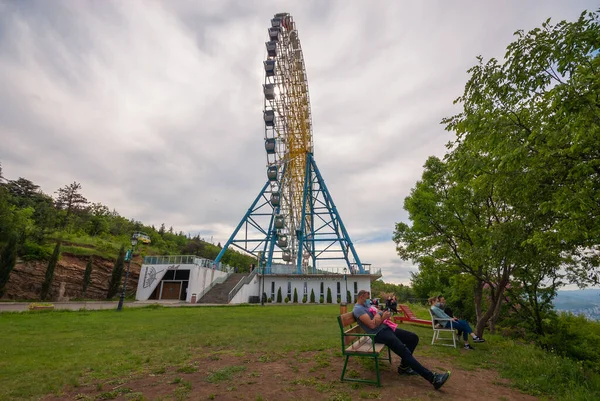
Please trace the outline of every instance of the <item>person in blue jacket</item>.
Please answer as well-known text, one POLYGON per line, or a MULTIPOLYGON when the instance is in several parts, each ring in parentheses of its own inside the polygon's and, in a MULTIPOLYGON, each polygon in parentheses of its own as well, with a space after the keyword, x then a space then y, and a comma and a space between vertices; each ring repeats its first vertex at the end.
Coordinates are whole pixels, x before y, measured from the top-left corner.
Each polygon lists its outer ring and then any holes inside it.
POLYGON ((450 319, 448 320, 440 320, 440 323, 443 327, 448 328, 452 327, 462 332, 464 343, 464 349, 471 350, 475 349, 469 344, 468 336, 470 335, 472 337, 473 341, 477 343, 481 342, 485 342, 485 340, 475 335, 475 334, 467 321, 458 319, 450 316, 443 311, 440 306, 439 302, 438 297, 431 297, 429 300, 430 306, 433 316, 437 317, 441 319, 450 319))

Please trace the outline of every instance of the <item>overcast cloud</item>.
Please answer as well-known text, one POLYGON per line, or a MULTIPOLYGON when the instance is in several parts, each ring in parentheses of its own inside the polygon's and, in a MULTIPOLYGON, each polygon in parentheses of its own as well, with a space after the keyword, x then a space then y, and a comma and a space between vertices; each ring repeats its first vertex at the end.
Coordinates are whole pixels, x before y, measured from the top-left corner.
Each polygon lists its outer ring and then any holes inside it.
POLYGON ((263 1, 241 0, 101 1, 97 0, 33 1, 0 1, 0 161, 7 179, 28 178, 49 194, 74 181, 82 184, 84 197, 116 209, 121 215, 157 226, 163 223, 185 233, 197 233, 216 242, 225 242, 265 182, 266 158, 263 145, 262 96, 264 45, 271 16, 278 12, 290 12, 296 21, 307 67, 314 128, 315 158, 363 263, 382 268, 385 282, 408 283, 413 266, 397 257, 392 239, 395 222, 408 220, 402 202, 421 175, 424 160, 431 155, 442 156, 452 136, 439 122, 459 110, 451 102, 461 94, 467 78, 466 70, 476 62, 476 56, 502 58, 517 29, 530 30, 550 18, 574 20, 584 9, 596 10, 598 1, 341 1, 263 1))

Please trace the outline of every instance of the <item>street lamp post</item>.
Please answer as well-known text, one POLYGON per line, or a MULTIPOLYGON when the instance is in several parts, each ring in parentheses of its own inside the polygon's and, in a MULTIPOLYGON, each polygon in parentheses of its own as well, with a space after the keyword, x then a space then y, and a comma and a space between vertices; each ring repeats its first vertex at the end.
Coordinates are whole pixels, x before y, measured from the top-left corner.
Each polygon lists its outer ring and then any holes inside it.
POLYGON ((130 270, 131 260, 133 256, 134 251, 138 241, 137 238, 133 237, 131 239, 131 243, 132 247, 130 251, 131 252, 129 256, 128 261, 127 269, 122 290, 119 301, 117 309, 117 311, 122 311, 125 295, 127 282, 130 270))
MULTIPOLYGON (((346 276, 347 269, 348 268, 344 267, 344 272, 345 288, 345 296, 347 299, 347 292, 348 294, 347 287, 347 274, 346 276)), ((347 300, 348 302, 348 299, 347 300)))

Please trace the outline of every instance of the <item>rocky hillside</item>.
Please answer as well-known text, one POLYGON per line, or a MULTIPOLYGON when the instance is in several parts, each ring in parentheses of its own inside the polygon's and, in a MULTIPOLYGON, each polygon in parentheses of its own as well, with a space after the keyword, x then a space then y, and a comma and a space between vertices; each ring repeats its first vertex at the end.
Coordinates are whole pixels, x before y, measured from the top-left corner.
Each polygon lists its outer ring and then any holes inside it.
MULTIPOLYGON (((93 268, 89 285, 85 297, 82 291, 83 278, 88 257, 80 257, 64 252, 57 264, 50 294, 51 301, 67 301, 76 298, 80 298, 104 300, 107 294, 109 282, 114 264, 114 260, 109 260, 94 256, 93 268)), ((47 261, 18 261, 10 276, 6 293, 1 300, 34 300, 39 299, 48 263, 47 261)), ((134 293, 137 287, 141 261, 139 257, 132 260, 130 273, 127 285, 128 294, 134 293)))

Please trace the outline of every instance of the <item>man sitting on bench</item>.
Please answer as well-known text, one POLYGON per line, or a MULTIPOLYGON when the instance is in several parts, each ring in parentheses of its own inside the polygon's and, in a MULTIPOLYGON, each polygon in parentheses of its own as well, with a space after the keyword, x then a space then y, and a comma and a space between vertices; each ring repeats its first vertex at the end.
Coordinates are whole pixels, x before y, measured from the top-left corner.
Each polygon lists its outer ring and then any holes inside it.
POLYGON ((436 390, 442 387, 450 376, 450 370, 442 374, 432 372, 423 366, 413 357, 413 353, 419 341, 418 336, 411 332, 397 328, 393 330, 383 322, 391 316, 389 311, 374 313, 370 310, 370 293, 365 290, 360 290, 357 295, 357 302, 354 307, 353 314, 361 328, 368 334, 375 334, 374 342, 385 344, 393 352, 401 357, 401 363, 398 369, 398 373, 402 375, 420 375, 433 385, 436 390))

